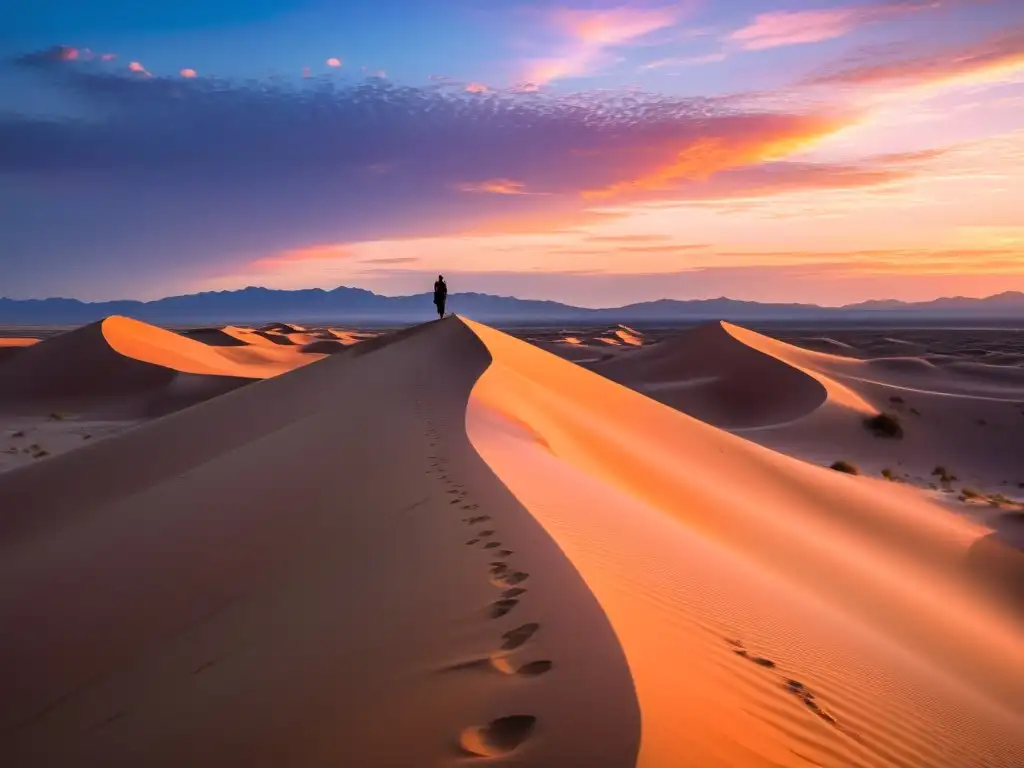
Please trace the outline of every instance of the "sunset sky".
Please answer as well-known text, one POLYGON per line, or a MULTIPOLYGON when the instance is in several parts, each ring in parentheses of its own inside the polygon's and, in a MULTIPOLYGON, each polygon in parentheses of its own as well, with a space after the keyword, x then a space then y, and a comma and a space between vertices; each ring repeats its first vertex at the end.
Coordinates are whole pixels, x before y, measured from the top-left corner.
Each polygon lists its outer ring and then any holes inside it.
POLYGON ((884 2, 785 0, 684 0, 678 3, 508 2, 501 0, 397 0, 363 4, 320 0, 186 0, 155 4, 126 0, 48 0, 0 13, 0 295, 14 297, 143 298, 256 285, 281 288, 355 286, 390 295, 424 292, 443 271, 453 292, 469 290, 603 307, 659 298, 731 298, 840 304, 874 298, 924 299, 1024 289, 1024 0, 891 0, 884 2))

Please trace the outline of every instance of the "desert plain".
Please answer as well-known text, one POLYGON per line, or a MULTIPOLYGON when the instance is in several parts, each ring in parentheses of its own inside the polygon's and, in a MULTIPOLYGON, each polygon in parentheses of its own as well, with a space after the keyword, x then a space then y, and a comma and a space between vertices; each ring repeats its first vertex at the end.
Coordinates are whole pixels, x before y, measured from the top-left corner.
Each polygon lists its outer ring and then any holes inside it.
POLYGON ((0 343, 0 766, 695 766, 907 766, 1019 768, 1024 756, 1024 333, 1016 329, 747 328, 721 321, 684 328, 495 328, 456 316, 392 331, 287 324, 164 329, 119 316, 79 328, 2 329, 0 343))

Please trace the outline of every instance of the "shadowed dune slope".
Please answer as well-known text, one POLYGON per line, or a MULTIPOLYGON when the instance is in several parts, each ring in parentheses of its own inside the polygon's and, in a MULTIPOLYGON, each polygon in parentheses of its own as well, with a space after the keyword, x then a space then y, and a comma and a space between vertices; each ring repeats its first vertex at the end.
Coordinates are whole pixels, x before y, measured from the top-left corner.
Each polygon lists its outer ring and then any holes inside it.
POLYGON ((0 338, 0 364, 9 360, 26 349, 36 344, 39 340, 35 338, 0 338))
POLYGON ((716 322, 700 326, 679 336, 591 365, 594 371, 709 423, 726 428, 756 427, 792 421, 813 412, 831 398, 851 407, 870 411, 869 407, 850 396, 840 385, 804 366, 807 356, 834 357, 806 351, 726 323, 716 322))
POLYGON ((248 386, 112 438, 0 476, 0 670, 6 691, 0 699, 0 764, 7 766, 457 766, 485 756, 511 766, 633 766, 641 727, 631 676, 608 620, 570 561, 485 465, 468 442, 464 420, 470 390, 490 361, 486 348, 459 320, 452 318, 369 341, 345 354, 248 386))
MULTIPOLYGON (((1024 625, 1003 591, 977 573, 978 544, 988 532, 903 487, 850 477, 787 457, 706 424, 493 329, 469 322, 494 358, 469 400, 468 431, 476 449, 573 562, 607 614, 630 664, 641 712, 640 766, 890 766, 950 768, 1024 764, 1024 625)), ((714 375, 748 363, 749 355, 785 354, 793 365, 807 365, 813 355, 727 327, 709 328, 686 342, 686 349, 713 356, 713 363, 693 362, 682 373, 714 375)), ((796 388, 807 375, 753 358, 763 373, 796 388)), ((652 346, 630 356, 671 377, 679 374, 652 346)), ((806 399, 823 397, 808 386, 806 399)))

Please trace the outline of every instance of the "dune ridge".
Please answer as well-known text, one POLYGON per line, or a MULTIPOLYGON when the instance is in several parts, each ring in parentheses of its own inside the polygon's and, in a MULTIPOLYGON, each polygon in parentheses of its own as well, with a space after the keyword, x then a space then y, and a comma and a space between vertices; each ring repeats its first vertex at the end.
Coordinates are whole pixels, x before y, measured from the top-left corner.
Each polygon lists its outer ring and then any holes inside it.
POLYGON ((475 753, 499 756, 510 765, 633 766, 639 737, 639 714, 628 669, 606 617, 570 562, 488 469, 469 444, 464 425, 469 391, 490 359, 485 347, 457 320, 451 319, 365 342, 368 347, 238 389, 123 434, 0 476, 0 507, 0 666, 6 693, 0 702, 0 764, 15 766, 348 765, 371 766, 458 765, 475 753))
POLYGON ((152 417, 213 397, 249 382, 274 376, 321 359, 323 355, 278 347, 269 341, 265 347, 245 343, 243 330, 228 327, 223 329, 201 329, 199 334, 207 343, 124 317, 116 316, 34 343, 0 366, 0 409, 48 411, 59 408, 110 415, 152 417))

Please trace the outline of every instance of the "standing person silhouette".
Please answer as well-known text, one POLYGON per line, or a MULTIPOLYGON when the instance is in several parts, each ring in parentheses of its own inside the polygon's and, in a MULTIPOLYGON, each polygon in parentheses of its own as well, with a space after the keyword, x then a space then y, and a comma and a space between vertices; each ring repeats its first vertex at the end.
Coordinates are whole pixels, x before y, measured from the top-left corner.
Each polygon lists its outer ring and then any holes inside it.
POLYGON ((442 275, 439 275, 437 280, 434 285, 434 289, 433 300, 437 310, 439 318, 443 318, 445 314, 445 307, 447 295, 447 286, 442 275))

